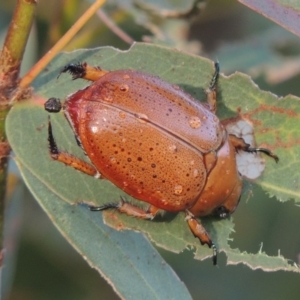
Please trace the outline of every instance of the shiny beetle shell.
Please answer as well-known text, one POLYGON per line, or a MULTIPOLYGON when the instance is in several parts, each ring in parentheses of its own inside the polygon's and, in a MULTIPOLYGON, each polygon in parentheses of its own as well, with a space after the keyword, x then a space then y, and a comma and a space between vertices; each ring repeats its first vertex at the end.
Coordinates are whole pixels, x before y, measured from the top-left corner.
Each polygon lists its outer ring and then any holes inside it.
MULTIPOLYGON (((197 200, 207 181, 208 171, 204 157, 208 153, 213 153, 214 165, 216 160, 215 151, 219 149, 226 133, 218 118, 204 106, 182 91, 156 77, 140 72, 128 70, 121 70, 107 73, 90 86, 71 95, 66 100, 64 108, 65 113, 84 149, 93 164, 103 177, 109 180, 133 197, 151 204, 161 209, 172 211, 180 211, 192 207, 197 200)), ((236 169, 235 158, 231 156, 230 161, 236 169)), ((239 182, 237 170, 233 180, 239 182)), ((219 202, 212 206, 219 206, 219 202)))
MULTIPOLYGON (((215 214, 223 219, 233 212, 238 204, 242 190, 242 180, 237 168, 236 153, 239 149, 248 152, 263 152, 278 161, 278 157, 269 150, 262 148, 252 148, 241 138, 229 135, 216 115, 216 85, 219 72, 219 64, 215 64, 215 71, 210 85, 206 92, 208 101, 203 104, 197 101, 177 87, 163 81, 157 77, 133 70, 122 70, 109 72, 84 64, 70 64, 64 67, 61 73, 70 72, 74 79, 81 78, 94 81, 91 85, 67 97, 63 107, 65 115, 72 127, 77 141, 91 161, 89 163, 68 153, 59 150, 54 138, 50 118, 48 126, 48 139, 51 158, 62 162, 86 174, 107 179, 136 199, 149 203, 150 207, 145 210, 127 202, 122 198, 120 203, 108 203, 101 206, 90 206, 90 210, 99 211, 114 208, 131 216, 147 219, 152 219, 159 209, 176 212, 185 211, 187 223, 194 236, 199 238, 200 242, 207 245, 213 249, 213 263, 217 264, 217 254, 216 247, 205 229, 195 217, 215 214)), ((50 98, 45 104, 45 109, 52 113, 59 112, 62 108, 59 98, 50 98)))

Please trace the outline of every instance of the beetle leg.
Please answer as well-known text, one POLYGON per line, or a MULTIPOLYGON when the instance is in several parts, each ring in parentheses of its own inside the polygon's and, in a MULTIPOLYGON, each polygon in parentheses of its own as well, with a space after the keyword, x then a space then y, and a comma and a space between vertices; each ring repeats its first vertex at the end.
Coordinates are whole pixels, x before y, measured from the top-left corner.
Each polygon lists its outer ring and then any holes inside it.
POLYGON ((60 72, 57 78, 63 73, 69 72, 72 76, 73 81, 74 80, 80 78, 85 79, 91 81, 95 81, 97 80, 108 72, 108 71, 103 70, 99 67, 92 67, 88 65, 88 64, 84 62, 85 63, 78 63, 74 64, 72 63, 65 66, 60 72))
POLYGON ((276 163, 280 160, 279 159, 278 156, 277 156, 268 149, 264 148, 251 148, 249 144, 248 144, 241 138, 239 138, 233 135, 229 135, 229 138, 232 144, 235 148, 237 150, 242 150, 246 152, 253 153, 255 153, 260 152, 265 154, 274 159, 276 163))
POLYGON ((89 207, 91 211, 101 211, 112 208, 117 209, 120 213, 124 213, 130 216, 143 219, 150 219, 152 220, 155 216, 159 209, 154 206, 150 205, 150 206, 147 211, 143 210, 143 209, 136 206, 125 201, 125 200, 121 195, 121 201, 116 203, 108 203, 101 206, 91 206, 89 207))
POLYGON ((219 67, 219 63, 217 62, 215 62, 215 72, 213 76, 210 84, 208 89, 206 89, 207 101, 209 108, 210 111, 214 113, 216 113, 217 105, 217 98, 216 87, 219 75, 220 68, 219 67))
POLYGON ((88 175, 93 176, 97 178, 101 176, 100 175, 96 169, 95 170, 94 166, 88 163, 83 160, 65 152, 60 151, 58 148, 52 132, 52 127, 51 122, 49 116, 48 127, 48 138, 50 154, 52 159, 59 161, 80 171, 88 175))
POLYGON ((193 235, 199 239, 202 245, 207 244, 213 251, 213 258, 212 256, 213 264, 216 265, 217 263, 217 249, 215 245, 212 241, 209 235, 204 227, 201 223, 201 222, 196 219, 192 213, 187 210, 186 211, 186 217, 185 219, 187 222, 191 231, 192 231, 193 235))

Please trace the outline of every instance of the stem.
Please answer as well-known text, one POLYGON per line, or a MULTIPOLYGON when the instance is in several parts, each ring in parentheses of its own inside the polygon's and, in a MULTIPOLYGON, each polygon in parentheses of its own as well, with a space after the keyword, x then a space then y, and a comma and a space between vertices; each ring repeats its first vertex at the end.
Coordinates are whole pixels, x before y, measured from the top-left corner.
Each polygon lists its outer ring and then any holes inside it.
MULTIPOLYGON (((0 112, 0 134, 1 138, 0 143, 0 252, 2 252, 3 246, 3 242, 4 216, 5 200, 6 188, 7 170, 8 156, 11 150, 6 138, 5 133, 5 119, 7 114, 9 110, 9 106, 5 109, 1 109, 0 112)), ((0 261, 0 266, 2 265, 0 261)))
POLYGON ((30 31, 35 12, 36 1, 32 0, 33 1, 27 1, 23 0, 18 2, 16 8, 14 12, 13 18, 11 23, 4 43, 5 47, 9 49, 10 57, 15 61, 21 61, 25 48, 30 31))
POLYGON ((34 18, 37 0, 18 0, 10 26, 0 55, 0 106, 8 104, 12 91, 17 87, 20 68, 21 63, 32 24, 34 18))
POLYGON ((3 249, 4 200, 6 189, 7 162, 10 149, 5 133, 5 122, 6 116, 10 108, 10 100, 18 87, 20 67, 29 34, 35 14, 37 0, 18 0, 10 26, 2 49, 0 53, 0 245, 1 259, 3 256, 2 247, 3 249))
POLYGON ((98 16, 105 25, 114 33, 121 39, 125 42, 131 45, 132 44, 134 43, 134 40, 125 32, 110 18, 101 10, 98 10, 97 13, 98 16))
POLYGON ((27 88, 36 77, 57 54, 57 53, 63 49, 66 45, 75 35, 85 24, 106 1, 107 0, 97 0, 89 8, 77 21, 59 41, 46 53, 43 57, 22 79, 20 83, 20 88, 27 88))

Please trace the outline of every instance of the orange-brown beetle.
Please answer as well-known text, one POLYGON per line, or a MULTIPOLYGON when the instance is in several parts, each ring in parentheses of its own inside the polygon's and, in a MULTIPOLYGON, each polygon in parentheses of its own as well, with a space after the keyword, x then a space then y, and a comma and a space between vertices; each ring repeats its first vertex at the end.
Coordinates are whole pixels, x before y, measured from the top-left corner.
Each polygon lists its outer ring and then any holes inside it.
MULTIPOLYGON (((213 248, 213 261, 216 265, 216 248, 205 229, 195 217, 199 217, 214 214, 224 218, 234 211, 238 204, 242 189, 242 181, 236 165, 236 151, 241 150, 248 152, 263 152, 278 161, 278 158, 267 149, 261 148, 252 148, 240 138, 229 135, 216 115, 216 85, 219 73, 219 64, 215 64, 216 69, 209 87, 206 91, 207 103, 200 103, 177 87, 163 81, 157 77, 133 70, 121 70, 109 72, 83 64, 68 64, 61 72, 70 72, 74 79, 81 78, 94 81, 91 85, 67 97, 63 105, 64 113, 74 132, 77 141, 91 161, 90 164, 65 152, 59 150, 53 137, 51 124, 49 119, 48 139, 51 157, 89 175, 107 179, 136 199, 149 203, 151 207, 146 211, 128 203, 122 199, 120 203, 111 203, 98 207, 90 207, 90 209, 99 211, 112 208, 132 216, 151 220, 159 209, 174 212, 185 211, 187 222, 194 236, 199 238, 200 242, 213 248)), ((60 99, 50 98, 45 104, 45 109, 49 112, 57 112, 61 110, 60 99)))

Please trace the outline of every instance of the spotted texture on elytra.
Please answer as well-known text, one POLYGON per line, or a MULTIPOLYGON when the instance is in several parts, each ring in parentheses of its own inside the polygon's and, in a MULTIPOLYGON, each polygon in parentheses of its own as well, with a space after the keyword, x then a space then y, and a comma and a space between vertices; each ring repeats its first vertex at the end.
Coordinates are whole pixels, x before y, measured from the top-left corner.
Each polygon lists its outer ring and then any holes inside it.
POLYGON ((158 207, 170 210, 184 209, 192 205, 203 188, 206 178, 206 174, 201 155, 193 148, 186 147, 185 143, 176 141, 171 135, 166 135, 164 131, 146 122, 140 123, 138 118, 131 114, 127 114, 126 118, 120 118, 120 111, 97 102, 90 102, 86 104, 93 110, 98 109, 97 118, 86 119, 85 126, 81 128, 81 135, 85 137, 82 142, 96 168, 101 170, 102 175, 117 185, 132 196, 151 203, 158 207), (199 180, 191 181, 196 168, 199 172, 199 180), (186 159, 188 157, 196 162, 192 167, 186 159), (170 144, 177 150, 170 151, 170 144), (92 131, 91 128, 98 128, 92 131))
POLYGON ((65 106, 66 115, 73 127, 76 135, 80 137, 81 144, 93 164, 103 177, 107 179, 133 197, 151 204, 158 208, 170 211, 180 211, 189 208, 196 216, 211 214, 213 210, 224 202, 228 200, 228 211, 234 210, 239 196, 240 178, 237 172, 234 149, 229 147, 227 142, 223 145, 226 135, 223 127, 217 117, 204 106, 185 93, 177 86, 166 83, 157 77, 140 72, 128 70, 121 70, 108 73, 88 87, 68 97, 65 106), (230 192, 232 192, 233 204, 227 199, 230 192))

